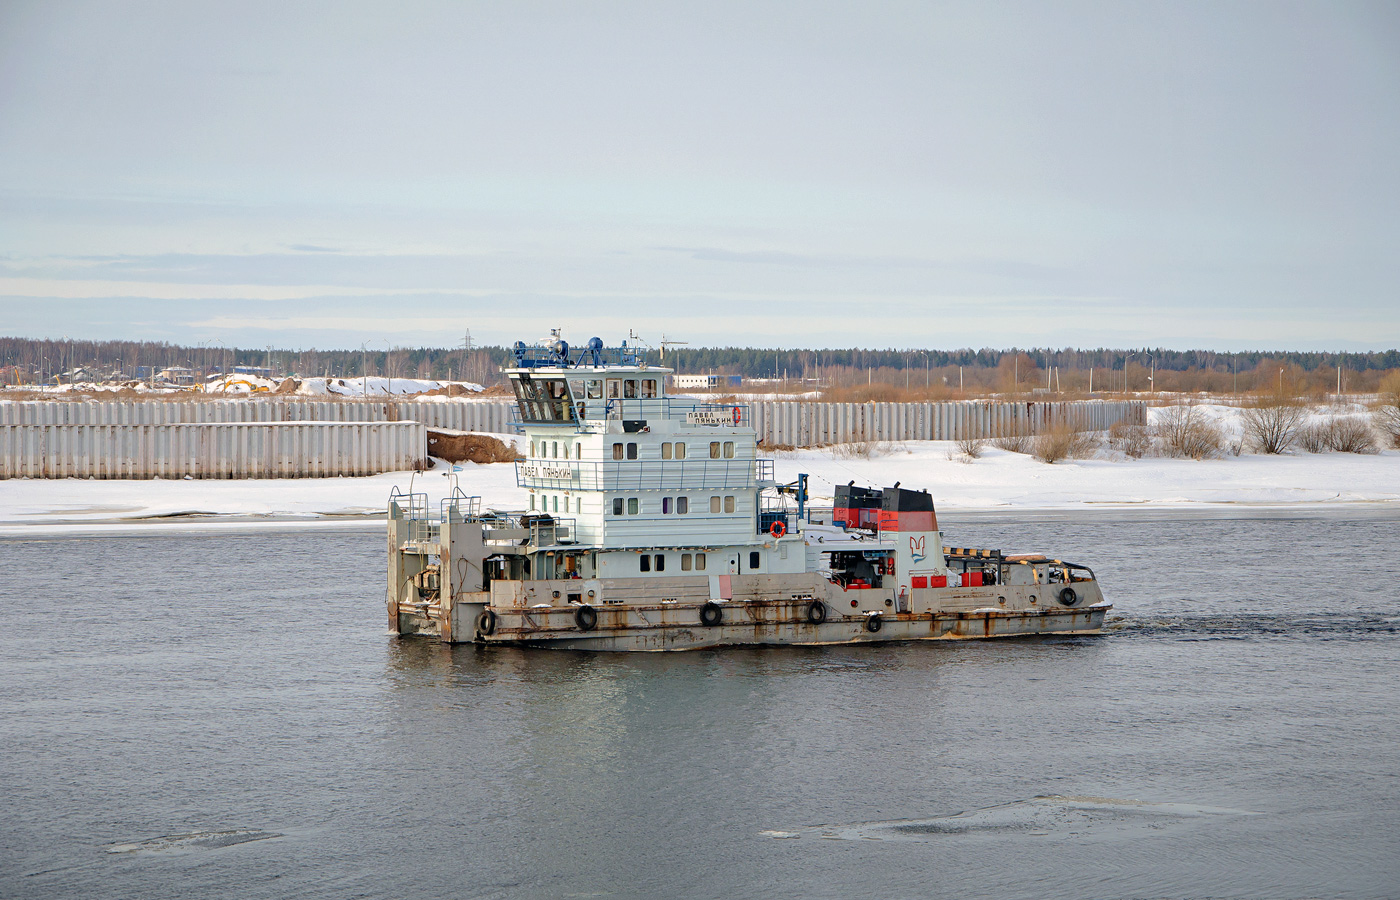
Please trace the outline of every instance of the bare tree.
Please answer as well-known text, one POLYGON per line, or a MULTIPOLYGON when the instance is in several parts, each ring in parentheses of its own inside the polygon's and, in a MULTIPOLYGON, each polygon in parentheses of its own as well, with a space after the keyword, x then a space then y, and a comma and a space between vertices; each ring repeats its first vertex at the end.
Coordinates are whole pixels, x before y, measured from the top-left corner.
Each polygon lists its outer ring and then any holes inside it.
POLYGON ((1208 418, 1206 413, 1197 405, 1186 403, 1167 408, 1152 428, 1152 433, 1161 443, 1163 451, 1168 457, 1201 460, 1219 456, 1224 448, 1224 435, 1219 426, 1208 418))
POLYGON ((1306 419, 1306 411, 1298 398, 1282 390, 1258 398, 1243 411, 1242 419, 1246 436, 1259 452, 1267 454, 1279 454, 1291 449, 1297 440, 1306 419))
POLYGON ((1373 413, 1373 422, 1393 447, 1400 448, 1400 372, 1392 372, 1382 379, 1379 386, 1379 398, 1373 413))

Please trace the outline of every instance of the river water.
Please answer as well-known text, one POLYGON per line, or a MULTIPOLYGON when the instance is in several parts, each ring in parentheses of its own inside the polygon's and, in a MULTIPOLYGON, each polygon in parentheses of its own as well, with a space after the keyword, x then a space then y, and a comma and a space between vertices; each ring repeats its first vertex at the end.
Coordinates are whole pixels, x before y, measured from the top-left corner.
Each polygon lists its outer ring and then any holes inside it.
POLYGON ((678 897, 1375 898, 1400 896, 1400 556, 1396 514, 1236 514, 1223 516, 968 517, 942 523, 951 544, 1048 551, 1094 567, 1116 608, 1103 637, 855 647, 748 649, 670 654, 597 654, 448 647, 384 634, 383 539, 378 529, 0 540, 0 896, 28 898, 678 897))

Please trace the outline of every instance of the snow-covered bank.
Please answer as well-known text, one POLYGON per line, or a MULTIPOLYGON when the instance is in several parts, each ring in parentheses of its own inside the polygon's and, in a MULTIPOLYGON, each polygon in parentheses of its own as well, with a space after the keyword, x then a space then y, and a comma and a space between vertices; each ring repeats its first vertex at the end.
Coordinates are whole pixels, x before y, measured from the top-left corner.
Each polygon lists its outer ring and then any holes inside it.
MULTIPOLYGON (((835 484, 893 485, 930 490, 943 510, 999 510, 1202 509, 1233 505, 1278 506, 1341 506, 1364 503, 1400 504, 1400 451, 1366 455, 1333 453, 1274 456, 1245 455, 1201 462, 1159 458, 1070 460, 1048 466, 1022 454, 987 448, 982 458, 963 462, 950 442, 912 442, 881 447, 872 458, 846 458, 830 449, 802 450, 779 454, 774 465, 778 480, 793 481, 799 472, 808 472, 815 505, 828 504, 835 484)), ((434 471, 393 473, 369 477, 286 480, 180 481, 0 480, 0 534, 32 533, 54 527, 101 523, 207 523, 214 517, 283 525, 300 521, 341 521, 379 516, 392 487, 428 492, 432 505, 448 494, 455 480, 468 494, 479 494, 487 506, 522 508, 525 494, 517 488, 512 464, 463 464, 453 478, 446 475, 450 467, 440 461, 434 471)))

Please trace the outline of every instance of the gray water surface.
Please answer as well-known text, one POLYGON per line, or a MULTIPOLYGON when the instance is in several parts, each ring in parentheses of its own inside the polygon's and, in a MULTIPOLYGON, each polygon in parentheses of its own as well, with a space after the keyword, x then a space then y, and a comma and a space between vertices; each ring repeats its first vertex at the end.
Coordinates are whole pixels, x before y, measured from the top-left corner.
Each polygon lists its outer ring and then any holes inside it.
POLYGON ((451 647, 385 635, 382 534, 377 530, 0 540, 0 897, 1069 897, 1400 897, 1400 564, 1394 515, 972 518, 942 524, 952 544, 1046 551, 1094 567, 1116 608, 1104 637, 855 647, 747 649, 670 654, 597 654, 451 647))

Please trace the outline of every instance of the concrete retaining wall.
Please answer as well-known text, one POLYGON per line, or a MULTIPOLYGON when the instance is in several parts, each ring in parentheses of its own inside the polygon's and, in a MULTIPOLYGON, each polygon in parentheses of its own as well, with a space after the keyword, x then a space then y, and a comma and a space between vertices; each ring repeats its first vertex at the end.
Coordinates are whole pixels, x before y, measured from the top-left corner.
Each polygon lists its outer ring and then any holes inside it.
MULTIPOLYGON (((195 476, 200 478, 303 477, 370 474, 411 468, 426 455, 426 428, 505 434, 511 430, 511 400, 410 400, 329 401, 259 398, 223 400, 0 401, 0 477, 72 477, 131 478, 195 476)), ((867 441, 952 440, 1036 433, 1061 422, 1082 430, 1105 430, 1117 423, 1144 424, 1146 405, 1140 401, 865 403, 756 401, 745 404, 761 440, 771 445, 807 446, 867 441)))
POLYGON ((176 478, 188 475, 197 478, 288 478, 366 475, 411 469, 426 457, 426 426, 416 422, 276 422, 268 423, 226 423, 9 425, 0 427, 0 478, 176 478))

